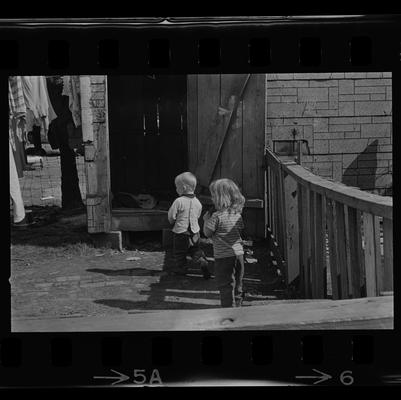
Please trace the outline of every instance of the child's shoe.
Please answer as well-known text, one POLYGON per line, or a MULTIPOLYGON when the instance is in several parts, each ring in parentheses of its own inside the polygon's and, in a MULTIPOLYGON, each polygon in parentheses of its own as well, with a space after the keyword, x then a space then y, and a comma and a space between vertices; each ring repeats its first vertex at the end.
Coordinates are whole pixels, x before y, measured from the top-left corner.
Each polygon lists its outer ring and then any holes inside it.
POLYGON ((241 307, 244 299, 245 297, 245 292, 242 292, 241 295, 235 298, 235 306, 237 307, 241 307))
POLYGON ((207 260, 202 260, 201 263, 201 269, 203 276, 204 279, 207 280, 213 278, 213 276, 210 272, 208 268, 208 264, 207 260))

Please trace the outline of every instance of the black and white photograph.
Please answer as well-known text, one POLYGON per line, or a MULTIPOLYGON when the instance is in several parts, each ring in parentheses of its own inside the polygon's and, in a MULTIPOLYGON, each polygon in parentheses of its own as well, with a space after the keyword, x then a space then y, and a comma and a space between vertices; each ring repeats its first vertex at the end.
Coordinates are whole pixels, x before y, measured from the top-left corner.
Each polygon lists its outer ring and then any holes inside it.
POLYGON ((340 72, 201 74, 8 76, 9 123, 11 332, 62 332, 262 330, 393 329, 393 248, 392 153, 393 147, 392 72, 340 72))

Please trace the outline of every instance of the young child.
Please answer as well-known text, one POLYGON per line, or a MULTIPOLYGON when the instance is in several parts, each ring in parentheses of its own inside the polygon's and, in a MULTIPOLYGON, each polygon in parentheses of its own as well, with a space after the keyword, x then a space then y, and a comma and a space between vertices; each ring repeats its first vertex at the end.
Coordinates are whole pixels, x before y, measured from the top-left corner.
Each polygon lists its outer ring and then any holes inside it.
POLYGON ((240 233, 244 227, 241 213, 245 202, 245 198, 241 193, 237 185, 230 179, 220 179, 211 183, 209 187, 214 205, 217 211, 212 214, 208 213, 204 214, 204 233, 206 237, 212 238, 215 262, 215 267, 214 272, 220 293, 221 303, 221 307, 241 307, 243 298, 242 281, 244 273, 244 252, 240 233))
POLYGON ((204 252, 199 248, 200 232, 198 221, 202 211, 202 206, 200 202, 196 197, 194 193, 197 182, 195 175, 190 172, 185 172, 175 177, 175 182, 176 190, 179 196, 173 203, 168 212, 169 223, 174 224, 173 230, 173 249, 174 267, 171 272, 176 275, 186 275, 186 257, 188 253, 192 257, 192 261, 200 267, 204 278, 209 279, 211 275, 208 269, 208 264, 204 252))

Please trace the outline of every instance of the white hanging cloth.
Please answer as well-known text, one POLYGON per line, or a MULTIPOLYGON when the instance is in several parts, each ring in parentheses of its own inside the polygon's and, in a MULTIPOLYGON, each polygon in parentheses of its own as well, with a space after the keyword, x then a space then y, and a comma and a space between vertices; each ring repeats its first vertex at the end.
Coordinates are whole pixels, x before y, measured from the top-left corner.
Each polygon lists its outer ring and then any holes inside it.
POLYGON ((46 140, 46 136, 48 131, 49 125, 57 116, 52 106, 48 93, 45 76, 23 76, 22 79, 24 96, 27 107, 27 132, 32 131, 32 126, 40 126, 42 139, 46 140))

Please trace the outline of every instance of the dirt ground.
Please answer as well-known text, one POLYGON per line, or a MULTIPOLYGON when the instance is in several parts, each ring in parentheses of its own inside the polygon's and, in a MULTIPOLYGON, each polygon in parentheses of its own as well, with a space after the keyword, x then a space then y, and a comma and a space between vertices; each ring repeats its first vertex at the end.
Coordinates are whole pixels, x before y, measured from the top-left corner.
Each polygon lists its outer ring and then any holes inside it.
MULTIPOLYGON (((132 233, 129 248, 125 248, 122 252, 108 248, 95 248, 90 235, 86 232, 86 214, 82 211, 63 213, 59 207, 32 207, 32 213, 35 224, 25 229, 11 228, 11 278, 12 318, 47 318, 76 316, 111 315, 127 313, 138 313, 169 309, 203 309, 220 307, 219 292, 213 279, 205 280, 198 269, 190 267, 187 277, 170 277, 165 272, 171 265, 171 252, 162 248, 162 232, 132 233)), ((270 265, 266 243, 262 242, 253 243, 248 259, 255 262, 245 264, 244 288, 246 293, 244 306, 260 304, 284 297, 283 291, 274 268, 270 265)), ((211 271, 213 269, 212 248, 210 243, 204 242, 203 246, 209 258, 211 271)))

